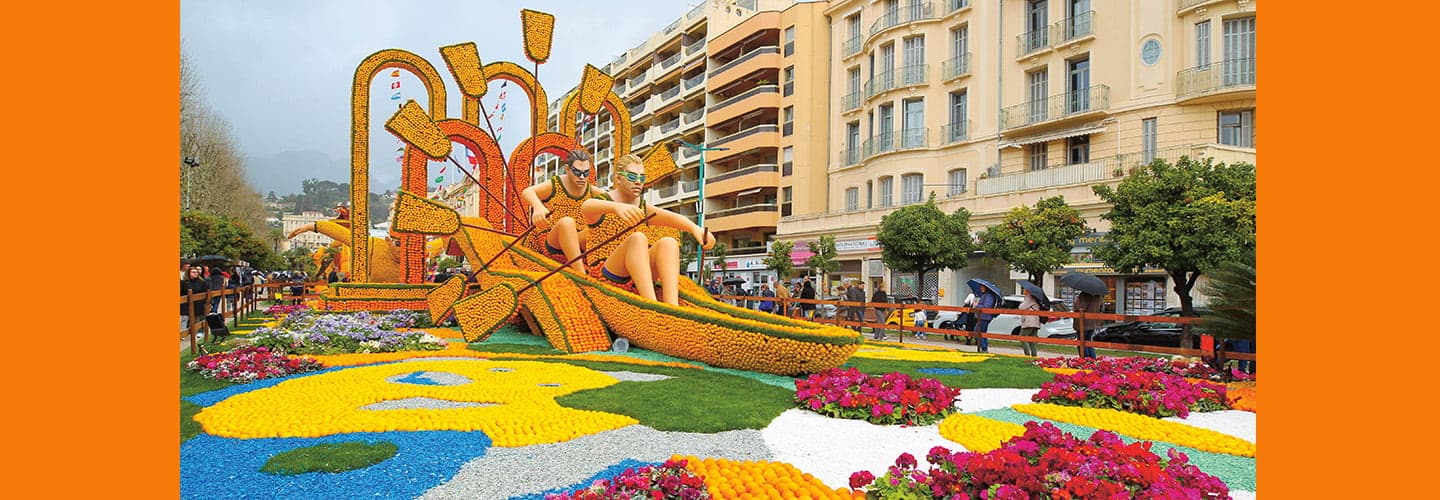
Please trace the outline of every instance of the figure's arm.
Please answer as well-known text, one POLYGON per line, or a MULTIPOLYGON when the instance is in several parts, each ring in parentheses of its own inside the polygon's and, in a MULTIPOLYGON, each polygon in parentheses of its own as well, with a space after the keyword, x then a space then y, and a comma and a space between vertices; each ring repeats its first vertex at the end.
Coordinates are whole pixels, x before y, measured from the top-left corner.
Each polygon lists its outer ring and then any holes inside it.
POLYGON ((318 221, 309 225, 305 225, 291 232, 286 238, 293 238, 301 234, 308 232, 318 232, 327 236, 345 245, 349 245, 351 241, 351 231, 344 226, 331 221, 318 221))
POLYGON ((549 181, 545 181, 528 187, 523 190, 520 197, 531 207, 531 223, 538 226, 548 217, 549 213, 548 209, 541 200, 541 198, 549 198, 553 193, 553 187, 549 181))
POLYGON ((694 223, 689 218, 662 208, 651 206, 647 206, 647 212, 654 215, 652 224, 670 227, 688 232, 701 244, 704 249, 708 250, 714 247, 716 240, 713 235, 706 229, 702 228, 694 223))
POLYGON ((620 202, 592 198, 585 201, 581 206, 581 212, 587 224, 594 224, 604 215, 610 213, 616 214, 624 224, 629 225, 634 224, 644 217, 644 213, 639 207, 620 202))

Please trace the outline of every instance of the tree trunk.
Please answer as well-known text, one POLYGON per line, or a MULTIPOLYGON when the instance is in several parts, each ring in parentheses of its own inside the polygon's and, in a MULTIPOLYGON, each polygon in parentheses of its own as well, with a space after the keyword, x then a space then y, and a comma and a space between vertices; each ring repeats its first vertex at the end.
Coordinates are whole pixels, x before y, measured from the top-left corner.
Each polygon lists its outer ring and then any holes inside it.
MULTIPOLYGON (((1193 300, 1190 293, 1200 274, 1199 271, 1188 272, 1182 271, 1171 271, 1170 275, 1175 283, 1174 290, 1179 297, 1181 304, 1181 317, 1190 317, 1194 315, 1193 300)), ((1187 323, 1182 325, 1182 333, 1180 347, 1187 349, 1192 345, 1192 331, 1191 324, 1187 323)))

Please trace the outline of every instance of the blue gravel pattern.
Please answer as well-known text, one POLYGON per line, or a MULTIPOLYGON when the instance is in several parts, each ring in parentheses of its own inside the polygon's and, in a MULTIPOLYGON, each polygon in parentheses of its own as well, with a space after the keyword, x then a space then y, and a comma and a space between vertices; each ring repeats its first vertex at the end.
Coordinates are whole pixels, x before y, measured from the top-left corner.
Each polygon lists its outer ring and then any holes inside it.
POLYGON ((547 494, 565 494, 589 486, 598 480, 612 478, 621 474, 627 469, 643 467, 649 465, 662 465, 658 463, 637 461, 632 459, 626 459, 615 465, 608 467, 586 480, 569 486, 547 490, 542 492, 512 497, 510 500, 543 500, 547 494))

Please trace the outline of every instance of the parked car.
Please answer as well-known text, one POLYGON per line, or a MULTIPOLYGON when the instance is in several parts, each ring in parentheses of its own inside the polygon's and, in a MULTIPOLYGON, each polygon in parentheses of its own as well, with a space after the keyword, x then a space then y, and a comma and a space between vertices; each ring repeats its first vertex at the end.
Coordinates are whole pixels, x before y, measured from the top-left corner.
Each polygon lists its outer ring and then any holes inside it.
MULTIPOLYGON (((912 296, 903 296, 891 297, 891 303, 903 305, 890 310, 885 322, 889 325, 897 325, 914 326, 912 317, 916 309, 903 307, 904 304, 919 304, 934 305, 934 298, 923 298, 912 296)), ((925 310, 927 327, 943 328, 940 324, 950 324, 956 321, 959 313, 952 311, 925 310)))
MULTIPOLYGON (((1104 325, 1095 330, 1093 340, 1100 342, 1111 342, 1169 347, 1179 347, 1183 331, 1181 323, 1167 322, 1136 321, 1104 325)), ((1179 317, 1181 312, 1179 307, 1165 309, 1149 315, 1179 317)), ((1199 348, 1199 334, 1192 328, 1192 348, 1199 348)), ((1194 311, 1195 315, 1201 317, 1210 314, 1208 308, 1198 307, 1194 311)))

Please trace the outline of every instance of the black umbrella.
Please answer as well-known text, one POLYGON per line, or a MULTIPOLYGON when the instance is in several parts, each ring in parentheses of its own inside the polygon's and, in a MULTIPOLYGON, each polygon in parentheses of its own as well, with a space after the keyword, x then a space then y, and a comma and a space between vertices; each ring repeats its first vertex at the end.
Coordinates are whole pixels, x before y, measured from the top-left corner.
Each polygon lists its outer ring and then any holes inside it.
POLYGON ((193 260, 193 264, 197 264, 213 266, 219 266, 228 263, 229 258, 218 255, 205 255, 193 260))
POLYGON ((1022 288, 1030 293, 1033 298, 1044 308, 1050 308, 1050 299, 1047 297, 1042 288, 1028 281, 1022 280, 1018 282, 1021 287, 1022 288))
POLYGON ((1074 289, 1093 295, 1098 295, 1102 296, 1107 294, 1109 289, 1105 282, 1099 278, 1089 274, 1081 273, 1068 273, 1060 277, 1062 283, 1074 289))
POLYGON ((737 286, 745 283, 747 281, 742 278, 731 278, 723 280, 723 285, 735 285, 737 286))
POLYGON ((988 289, 988 292, 995 296, 997 300, 996 303, 998 305, 1003 301, 1003 297, 1000 292, 1000 288, 986 280, 978 278, 974 278, 967 281, 967 285, 978 297, 981 293, 980 287, 983 286, 988 289))

